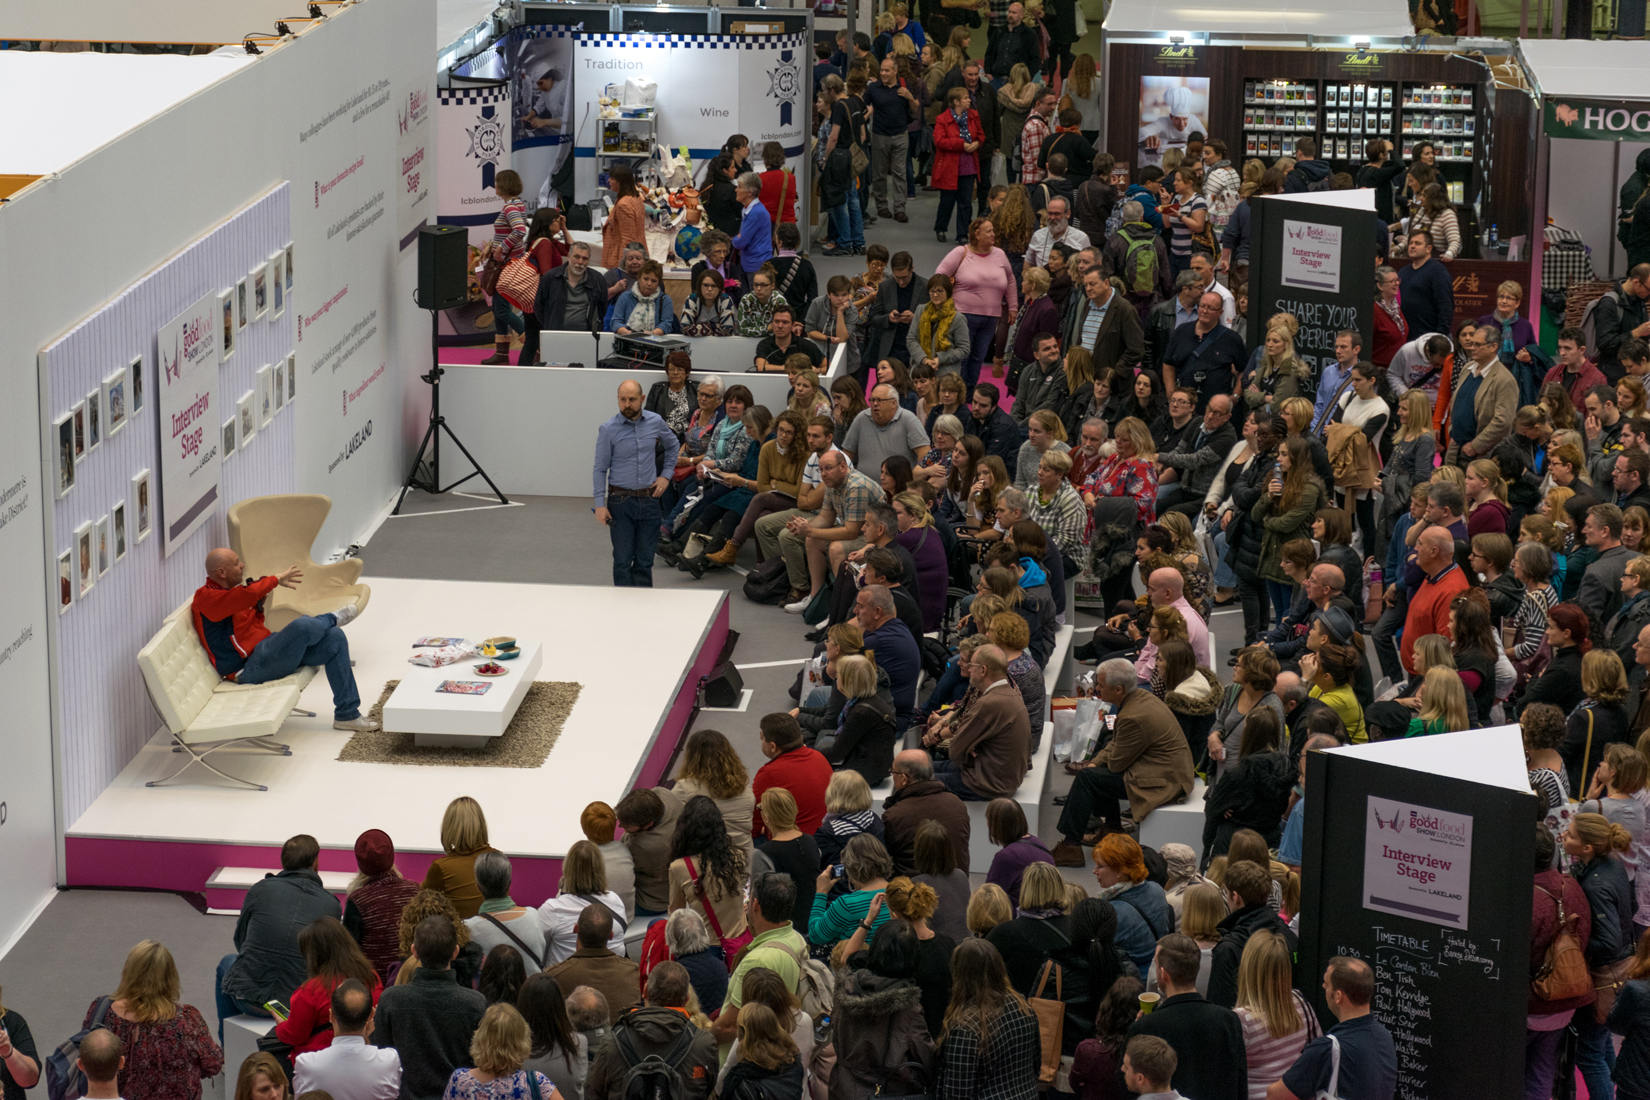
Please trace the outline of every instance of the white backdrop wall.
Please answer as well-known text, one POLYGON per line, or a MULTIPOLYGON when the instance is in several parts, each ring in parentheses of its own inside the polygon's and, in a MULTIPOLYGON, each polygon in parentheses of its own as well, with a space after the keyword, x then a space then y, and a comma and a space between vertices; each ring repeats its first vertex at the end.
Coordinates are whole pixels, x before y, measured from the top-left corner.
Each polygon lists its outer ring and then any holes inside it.
POLYGON ((238 430, 234 452, 222 455, 220 428, 245 392, 258 393, 258 369, 285 361, 293 349, 292 312, 251 320, 237 331, 233 355, 216 361, 217 398, 200 419, 205 429, 201 457, 221 463, 221 499, 204 524, 167 558, 159 497, 151 497, 151 531, 139 541, 133 476, 150 469, 153 494, 160 493, 160 433, 171 433, 161 410, 156 331, 204 295, 232 287, 290 240, 290 188, 284 184, 197 241, 44 350, 40 358, 48 423, 85 399, 112 370, 143 356, 145 406, 76 463, 74 486, 54 502, 51 544, 59 555, 73 545, 77 526, 110 514, 116 502, 127 501, 127 550, 82 598, 76 586, 73 603, 58 619, 56 647, 61 695, 59 718, 66 818, 72 822, 154 733, 157 725, 133 654, 152 636, 159 621, 200 585, 206 551, 227 544, 227 507, 243 498, 293 491, 293 410, 282 405, 243 447, 238 430))
MULTIPOLYGON (((335 507, 315 550, 317 559, 358 539, 394 494, 427 415, 427 393, 416 377, 428 364, 428 315, 413 307, 417 248, 400 248, 398 121, 417 91, 433 102, 434 0, 367 0, 336 10, 329 19, 13 199, 0 219, 0 465, 0 517, 11 516, 0 529, 0 678, 9 720, 0 725, 0 802, 6 803, 0 843, 0 945, 21 924, 53 881, 55 859, 48 791, 59 790, 57 836, 130 757, 123 743, 85 765, 86 773, 53 782, 52 721, 47 717, 47 636, 55 637, 59 621, 47 604, 55 587, 56 531, 40 492, 50 456, 43 446, 36 368, 40 351, 196 239, 285 180, 291 180, 290 233, 295 245, 294 300, 287 305, 300 369, 296 408, 285 414, 293 455, 291 489, 331 495, 335 507)), ((180 604, 199 581, 162 594, 161 607, 180 604)), ((54 685, 61 698, 85 687, 65 680, 54 685)))
POLYGON ((1579 233, 1590 249, 1594 273, 1601 279, 1626 273, 1626 252, 1615 237, 1620 188, 1635 170, 1636 156, 1650 145, 1624 141, 1619 143, 1561 138, 1550 140, 1549 160, 1551 176, 1547 187, 1548 213, 1556 225, 1579 233), (1615 160, 1619 149, 1619 166, 1615 160))

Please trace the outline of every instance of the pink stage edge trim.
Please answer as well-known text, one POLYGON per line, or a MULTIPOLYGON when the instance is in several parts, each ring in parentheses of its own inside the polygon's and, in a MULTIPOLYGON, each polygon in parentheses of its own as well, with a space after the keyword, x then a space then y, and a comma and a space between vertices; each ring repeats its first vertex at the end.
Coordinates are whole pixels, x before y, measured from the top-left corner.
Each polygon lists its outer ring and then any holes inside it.
MULTIPOLYGON (((220 866, 279 868, 280 846, 70 836, 65 839, 66 886, 77 887, 114 887, 199 892, 220 866)), ((725 596, 655 743, 642 764, 637 781, 639 786, 655 786, 686 727, 701 679, 714 668, 729 630, 729 610, 725 596)), ((512 852, 514 896, 524 903, 538 904, 556 893, 562 859, 515 856, 512 852)), ((406 877, 421 881, 437 854, 399 849, 396 864, 406 877)), ((321 848, 318 867, 324 871, 355 872, 354 849, 321 848)), ((237 908, 242 891, 208 891, 208 904, 218 908, 237 908)), ((616 802, 623 792, 610 792, 609 799, 616 802)))

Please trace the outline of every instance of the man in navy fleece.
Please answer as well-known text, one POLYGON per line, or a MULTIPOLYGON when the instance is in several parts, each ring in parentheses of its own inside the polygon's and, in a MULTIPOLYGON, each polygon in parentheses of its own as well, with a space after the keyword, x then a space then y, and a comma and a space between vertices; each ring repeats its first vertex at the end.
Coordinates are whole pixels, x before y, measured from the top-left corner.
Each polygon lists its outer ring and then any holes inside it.
POLYGON ((1407 249, 1411 263, 1399 270, 1401 309, 1412 333, 1449 333, 1453 327, 1453 286, 1451 276, 1443 263, 1433 258, 1433 248, 1430 234, 1423 229, 1409 233, 1407 249))

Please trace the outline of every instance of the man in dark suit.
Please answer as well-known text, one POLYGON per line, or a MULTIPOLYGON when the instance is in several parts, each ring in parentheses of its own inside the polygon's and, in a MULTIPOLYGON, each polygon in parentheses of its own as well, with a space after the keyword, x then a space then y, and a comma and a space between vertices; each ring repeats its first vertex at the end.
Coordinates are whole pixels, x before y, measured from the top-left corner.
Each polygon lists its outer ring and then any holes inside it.
MULTIPOLYGON (((1212 952, 1207 998, 1211 1003, 1229 1008, 1236 1007, 1239 966, 1244 949, 1252 935, 1258 931, 1270 931, 1283 939, 1292 960, 1298 957, 1296 936, 1270 907, 1269 902, 1273 881, 1268 870, 1251 861, 1244 860, 1229 864, 1222 888, 1231 911, 1219 925, 1222 936, 1212 952)), ((1297 986, 1303 984, 1298 974, 1292 981, 1297 986)))
POLYGON ((974 388, 970 408, 971 420, 964 421, 964 430, 980 439, 986 454, 1001 457, 1010 479, 1015 476, 1019 449, 1022 443, 1019 428, 1009 414, 1000 408, 1001 390, 993 383, 981 382, 974 388))
MULTIPOLYGON (((890 262, 891 278, 884 278, 878 286, 876 296, 869 308, 869 326, 868 349, 862 358, 862 362, 874 364, 894 353, 894 349, 905 350, 909 328, 914 318, 914 311, 927 301, 927 278, 915 272, 913 259, 909 252, 899 251, 892 256, 890 262)), ((904 354, 893 355, 903 360, 904 354)))
POLYGON ((1096 375, 1109 366, 1129 373, 1140 364, 1144 351, 1144 333, 1137 312, 1125 301, 1097 264, 1081 275, 1084 300, 1070 311, 1070 324, 1063 336, 1065 347, 1083 346, 1092 353, 1096 375))
POLYGON ((1195 990, 1202 952, 1194 940, 1177 932, 1160 938, 1153 964, 1162 998, 1155 1011, 1139 1018, 1130 1028, 1129 1036, 1150 1035, 1166 1040, 1178 1058, 1171 1086, 1182 1096, 1204 1100, 1246 1100, 1248 1095, 1245 1047, 1242 1026, 1234 1011, 1211 1003, 1195 990))

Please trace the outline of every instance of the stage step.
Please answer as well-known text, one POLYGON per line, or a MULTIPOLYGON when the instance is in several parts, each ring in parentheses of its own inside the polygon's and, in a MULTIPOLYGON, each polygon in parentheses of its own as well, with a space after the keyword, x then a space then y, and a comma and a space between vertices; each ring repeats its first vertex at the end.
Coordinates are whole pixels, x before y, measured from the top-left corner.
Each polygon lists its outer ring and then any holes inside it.
MULTIPOLYGON (((247 890, 268 875, 278 873, 275 868, 233 867, 219 867, 208 880, 203 889, 210 911, 221 913, 238 913, 247 890)), ((355 872, 319 871, 324 889, 342 897, 355 876, 355 872)))

